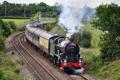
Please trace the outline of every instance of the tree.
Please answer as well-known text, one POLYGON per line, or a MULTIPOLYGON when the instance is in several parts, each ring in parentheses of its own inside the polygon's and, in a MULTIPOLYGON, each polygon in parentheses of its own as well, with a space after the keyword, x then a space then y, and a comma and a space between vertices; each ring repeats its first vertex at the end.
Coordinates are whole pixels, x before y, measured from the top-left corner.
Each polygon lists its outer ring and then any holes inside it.
POLYGON ((29 4, 22 4, 10 3, 6 1, 5 1, 1 4, 0 5, 0 16, 9 16, 24 17, 31 17, 32 15, 38 13, 36 12, 41 12, 43 16, 48 17, 55 17, 57 15, 57 11, 54 9, 57 7, 53 6, 50 6, 42 2, 38 4, 33 3, 29 4))
POLYGON ((3 30, 2 28, 3 24, 3 23, 0 19, 0 47, 3 47, 4 45, 4 39, 5 39, 3 35, 3 30))
POLYGON ((94 26, 103 31, 104 31, 104 36, 103 34, 102 39, 101 42, 102 40, 101 48, 102 46, 101 52, 102 52, 101 56, 102 60, 114 60, 120 58, 120 38, 119 40, 120 32, 120 13, 119 15, 120 11, 120 6, 119 6, 115 4, 109 4, 104 5, 100 5, 96 10, 96 18, 93 22, 94 26))
POLYGON ((11 28, 9 23, 6 23, 1 20, 0 21, 0 28, 2 31, 2 33, 1 33, 4 37, 8 37, 11 33, 11 28))
POLYGON ((12 21, 8 22, 8 24, 9 24, 12 31, 16 31, 17 28, 16 27, 15 23, 12 21))
POLYGON ((81 47, 88 48, 92 47, 92 42, 91 44, 92 40, 93 36, 92 37, 92 32, 90 27, 87 26, 83 28, 78 32, 80 33, 75 33, 73 37, 74 37, 76 43, 78 43, 81 47))

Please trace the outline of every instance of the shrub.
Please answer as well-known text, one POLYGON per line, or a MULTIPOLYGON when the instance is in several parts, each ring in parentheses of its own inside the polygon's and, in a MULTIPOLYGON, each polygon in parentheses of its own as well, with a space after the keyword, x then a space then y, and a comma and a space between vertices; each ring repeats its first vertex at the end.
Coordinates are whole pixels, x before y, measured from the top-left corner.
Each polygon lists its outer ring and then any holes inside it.
POLYGON ((18 74, 20 73, 20 68, 15 68, 14 71, 17 75, 18 74))
POLYGON ((43 27, 44 30, 49 31, 53 28, 55 27, 55 23, 51 23, 53 24, 47 24, 47 26, 43 27))
POLYGON ((3 77, 3 69, 0 68, 0 79, 4 78, 3 77))
POLYGON ((101 57, 104 63, 104 61, 109 61, 117 59, 119 59, 120 53, 120 41, 118 41, 116 40, 116 36, 108 33, 108 34, 105 35, 102 39, 103 39, 103 43, 101 45, 102 49, 101 47, 101 53, 102 51, 101 57))
POLYGON ((21 65, 24 65, 24 61, 22 60, 17 60, 17 63, 21 65))
POLYGON ((92 36, 90 31, 84 30, 82 33, 82 37, 81 46, 86 47, 86 48, 91 47, 91 42, 92 36))
POLYGON ((75 40, 78 44, 79 42, 79 45, 86 48, 91 48, 89 47, 95 48, 99 48, 100 46, 99 45, 101 41, 100 40, 100 36, 102 32, 102 31, 99 30, 95 28, 91 27, 91 25, 87 25, 86 27, 82 28, 80 32, 75 35, 75 40))
POLYGON ((16 30, 16 26, 14 22, 13 21, 9 21, 8 24, 9 24, 11 29, 14 31, 16 30))
POLYGON ((90 31, 91 30, 89 30, 86 28, 84 28, 83 31, 78 32, 80 33, 75 34, 74 38, 75 36, 75 42, 79 43, 80 45, 81 46, 87 48, 91 47, 91 43, 92 35, 90 31))
POLYGON ((30 17, 21 17, 9 16, 4 16, 0 18, 5 19, 30 19, 30 17))

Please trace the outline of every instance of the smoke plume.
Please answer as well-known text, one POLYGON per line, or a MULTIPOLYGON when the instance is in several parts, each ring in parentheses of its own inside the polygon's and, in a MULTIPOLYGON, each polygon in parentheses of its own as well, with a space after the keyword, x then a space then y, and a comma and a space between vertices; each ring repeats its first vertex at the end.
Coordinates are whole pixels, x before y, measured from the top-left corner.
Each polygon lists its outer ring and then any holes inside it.
POLYGON ((88 15, 92 12, 86 14, 86 11, 89 9, 88 6, 84 5, 81 5, 82 1, 81 3, 81 0, 65 0, 62 2, 61 0, 59 3, 61 6, 61 13, 59 19, 59 23, 57 23, 61 26, 59 27, 65 28, 63 29, 67 31, 67 33, 73 34, 79 32, 79 31, 84 25, 82 22, 85 17, 87 21, 89 18, 90 20, 90 16, 88 15))
POLYGON ((61 13, 59 19, 59 23, 57 23, 69 33, 72 34, 79 32, 80 29, 82 29, 80 28, 84 26, 83 21, 85 20, 89 21, 93 16, 95 12, 95 9, 89 7, 93 7, 93 5, 97 5, 96 6, 103 3, 111 3, 112 0, 58 0, 57 3, 58 4, 61 6, 61 13))

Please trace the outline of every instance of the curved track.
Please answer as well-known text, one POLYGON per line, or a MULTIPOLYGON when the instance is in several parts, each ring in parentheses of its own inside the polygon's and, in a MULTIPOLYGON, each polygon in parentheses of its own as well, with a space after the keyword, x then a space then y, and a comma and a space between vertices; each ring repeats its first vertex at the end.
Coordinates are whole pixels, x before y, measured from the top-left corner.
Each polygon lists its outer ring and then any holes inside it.
MULTIPOLYGON (((34 74, 36 79, 37 80, 60 80, 57 78, 52 74, 50 74, 52 73, 48 71, 44 66, 44 65, 41 64, 35 59, 34 58, 29 52, 29 51, 26 50, 25 47, 22 42, 24 38, 24 33, 20 33, 18 34, 14 37, 12 42, 14 47, 17 51, 17 53, 18 51, 20 55, 21 53, 21 55, 25 61, 28 65, 28 66, 30 69, 30 71, 31 69, 34 74)), ((76 76, 81 78, 76 80, 88 80, 90 80, 81 75, 78 75, 76 76)), ((70 75, 71 79, 68 80, 75 80, 77 79, 75 78, 71 76, 70 75)))
POLYGON ((54 74, 53 76, 47 69, 45 69, 43 65, 37 62, 31 54, 26 50, 25 49, 21 42, 21 38, 23 33, 21 33, 19 34, 14 37, 12 42, 14 47, 21 55, 25 61, 28 65, 29 67, 33 72, 35 74, 36 80, 58 80, 55 76, 54 78, 54 74))

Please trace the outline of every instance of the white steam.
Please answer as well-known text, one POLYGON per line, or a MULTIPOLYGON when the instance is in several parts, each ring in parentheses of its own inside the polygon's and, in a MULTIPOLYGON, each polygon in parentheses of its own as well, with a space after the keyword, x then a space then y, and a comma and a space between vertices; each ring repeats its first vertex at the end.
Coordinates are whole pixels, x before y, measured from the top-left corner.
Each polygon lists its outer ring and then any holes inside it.
POLYGON ((62 10, 62 12, 59 19, 59 23, 61 27, 64 27, 67 31, 67 32, 72 34, 78 32, 79 30, 83 25, 81 22, 81 21, 83 14, 80 9, 81 8, 76 8, 68 6, 64 6, 62 10), (62 23, 63 26, 61 26, 62 23))
POLYGON ((82 23, 83 19, 87 18, 86 19, 86 20, 90 20, 93 16, 95 12, 95 10, 90 10, 89 6, 90 7, 94 7, 95 4, 96 6, 102 4, 102 3, 106 3, 110 4, 113 0, 58 0, 57 3, 57 4, 61 5, 61 13, 59 19, 59 25, 67 31, 68 33, 73 34, 79 32, 79 30, 85 25, 82 23))
POLYGON ((87 10, 86 6, 85 9, 83 6, 83 8, 80 6, 81 2, 78 2, 81 0, 64 0, 64 3, 59 2, 62 7, 60 8, 62 9, 61 12, 59 19, 59 25, 67 31, 67 33, 73 34, 79 32, 80 28, 84 26, 82 22, 83 18, 86 17, 89 19, 89 17, 86 13, 86 8, 87 10))

